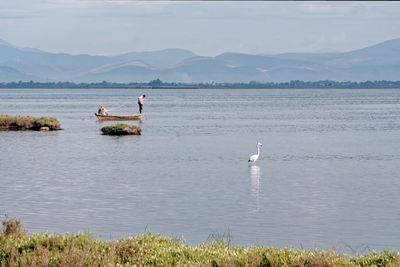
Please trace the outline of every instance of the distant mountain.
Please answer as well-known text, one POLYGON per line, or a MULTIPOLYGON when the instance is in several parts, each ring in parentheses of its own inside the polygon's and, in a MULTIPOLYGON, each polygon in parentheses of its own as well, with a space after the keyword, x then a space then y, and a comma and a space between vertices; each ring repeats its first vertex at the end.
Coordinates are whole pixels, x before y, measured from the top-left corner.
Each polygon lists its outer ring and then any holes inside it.
POLYGON ((37 77, 25 74, 13 68, 6 66, 0 66, 0 81, 3 82, 23 81, 28 81, 32 80, 39 81, 43 81, 43 80, 37 77))
POLYGON ((151 68, 158 69, 162 69, 171 68, 183 61, 190 58, 196 57, 197 55, 190 51, 181 49, 169 48, 171 49, 166 49, 158 51, 134 52, 132 52, 116 56, 114 57, 123 61, 141 61, 145 62, 150 65, 151 68))
POLYGON ((10 67, 15 69, 26 75, 31 75, 39 77, 43 80, 52 80, 56 81, 73 79, 85 72, 100 65, 110 63, 115 61, 114 59, 102 56, 80 55, 73 55, 58 53, 59 54, 43 52, 38 50, 19 48, 2 43, 0 43, 0 65, 10 67))
POLYGON ((340 53, 291 53, 271 55, 255 55, 239 53, 224 53, 214 57, 199 56, 190 51, 181 49, 167 49, 158 51, 132 52, 114 56, 74 55, 59 53, 51 53, 29 48, 20 48, 0 40, 0 82, 36 80, 42 81, 100 82, 104 80, 111 82, 145 82, 159 78, 167 82, 247 82, 251 81, 266 82, 283 82, 294 80, 314 81, 323 80, 348 81, 383 80, 399 80, 400 74, 400 39, 395 39, 352 51, 340 53))

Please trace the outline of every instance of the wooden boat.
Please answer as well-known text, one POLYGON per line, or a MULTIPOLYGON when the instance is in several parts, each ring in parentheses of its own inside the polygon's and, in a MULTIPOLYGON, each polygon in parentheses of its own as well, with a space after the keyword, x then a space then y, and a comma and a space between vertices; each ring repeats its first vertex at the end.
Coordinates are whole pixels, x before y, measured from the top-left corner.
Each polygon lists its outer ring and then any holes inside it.
POLYGON ((107 115, 102 115, 95 113, 95 115, 98 119, 100 121, 106 121, 119 120, 123 121, 124 120, 140 120, 143 118, 143 114, 136 114, 123 116, 107 115))

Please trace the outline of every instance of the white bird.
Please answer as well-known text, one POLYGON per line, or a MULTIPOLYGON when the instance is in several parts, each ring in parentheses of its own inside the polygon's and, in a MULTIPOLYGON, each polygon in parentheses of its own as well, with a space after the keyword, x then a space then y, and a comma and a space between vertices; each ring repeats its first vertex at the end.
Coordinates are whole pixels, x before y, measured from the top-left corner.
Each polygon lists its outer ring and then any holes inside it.
POLYGON ((257 148, 257 154, 252 155, 249 159, 248 162, 253 162, 257 161, 258 157, 259 159, 260 151, 260 147, 263 145, 259 142, 258 141, 257 148))

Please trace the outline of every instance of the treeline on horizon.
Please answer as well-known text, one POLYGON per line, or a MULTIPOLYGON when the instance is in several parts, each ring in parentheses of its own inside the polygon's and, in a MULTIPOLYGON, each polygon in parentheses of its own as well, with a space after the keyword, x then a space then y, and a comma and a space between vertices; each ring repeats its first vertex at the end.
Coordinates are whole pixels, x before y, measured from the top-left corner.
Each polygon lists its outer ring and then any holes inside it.
POLYGON ((222 83, 216 83, 212 82, 208 83, 192 83, 170 82, 164 82, 158 79, 147 82, 117 83, 105 81, 92 83, 76 83, 67 81, 65 82, 37 82, 33 81, 25 82, 21 81, 15 82, 0 83, 0 88, 66 88, 70 89, 79 88, 85 89, 108 88, 130 88, 153 89, 236 89, 317 89, 366 89, 370 88, 381 89, 400 89, 400 81, 388 81, 384 80, 378 81, 366 81, 360 82, 344 81, 342 82, 326 80, 322 81, 307 81, 293 80, 289 82, 257 82, 253 81, 246 83, 230 83, 226 82, 222 83))

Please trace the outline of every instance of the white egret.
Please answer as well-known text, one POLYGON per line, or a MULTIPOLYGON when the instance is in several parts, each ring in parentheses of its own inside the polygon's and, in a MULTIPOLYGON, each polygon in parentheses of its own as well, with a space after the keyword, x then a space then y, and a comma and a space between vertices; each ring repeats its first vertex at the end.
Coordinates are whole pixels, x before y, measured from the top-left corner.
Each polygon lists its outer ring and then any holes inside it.
POLYGON ((263 145, 259 142, 258 141, 257 148, 257 154, 252 155, 249 159, 248 162, 252 162, 254 163, 259 158, 260 152, 260 147, 263 145))

